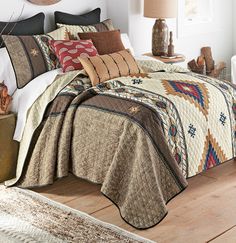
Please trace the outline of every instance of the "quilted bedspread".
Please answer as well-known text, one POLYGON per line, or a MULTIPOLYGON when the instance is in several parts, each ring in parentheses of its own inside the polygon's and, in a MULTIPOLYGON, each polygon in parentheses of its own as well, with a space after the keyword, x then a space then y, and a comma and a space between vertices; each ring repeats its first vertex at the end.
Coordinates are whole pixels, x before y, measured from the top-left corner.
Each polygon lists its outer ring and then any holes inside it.
POLYGON ((135 227, 141 229, 148 228, 155 225, 163 219, 167 213, 166 203, 186 188, 187 184, 186 178, 190 177, 235 157, 235 129, 236 91, 232 84, 194 74, 186 73, 180 69, 150 61, 143 61, 139 63, 148 73, 142 77, 124 77, 112 80, 94 87, 89 87, 89 80, 84 76, 73 74, 63 76, 38 99, 30 110, 20 151, 18 165, 17 178, 7 185, 16 184, 22 187, 41 186, 51 184, 57 178, 65 177, 70 172, 79 177, 102 185, 101 192, 117 205, 124 220, 135 227), (36 113, 44 114, 43 121, 36 113), (64 88, 59 91, 59 84, 64 88))

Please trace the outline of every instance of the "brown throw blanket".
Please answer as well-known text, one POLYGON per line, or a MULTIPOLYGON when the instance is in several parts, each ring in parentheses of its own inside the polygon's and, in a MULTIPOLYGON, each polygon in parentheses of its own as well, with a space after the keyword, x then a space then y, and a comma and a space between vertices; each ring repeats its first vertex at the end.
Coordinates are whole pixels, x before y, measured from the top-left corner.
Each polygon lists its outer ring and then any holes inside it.
POLYGON ((151 227, 160 222, 167 215, 166 203, 186 187, 187 183, 177 163, 169 149, 163 134, 162 122, 157 112, 150 107, 140 102, 97 92, 93 89, 85 91, 72 83, 69 88, 62 90, 52 103, 48 107, 45 113, 43 121, 35 132, 27 158, 23 174, 17 186, 26 187, 41 186, 51 184, 57 178, 65 177, 70 172, 79 177, 102 185, 101 192, 117 205, 124 220, 136 228, 143 229, 151 227))

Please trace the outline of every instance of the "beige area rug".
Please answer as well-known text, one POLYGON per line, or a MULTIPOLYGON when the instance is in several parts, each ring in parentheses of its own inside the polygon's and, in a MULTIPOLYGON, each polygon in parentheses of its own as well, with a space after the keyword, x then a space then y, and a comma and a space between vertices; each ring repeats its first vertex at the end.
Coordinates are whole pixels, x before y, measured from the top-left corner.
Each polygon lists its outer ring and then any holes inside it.
POLYGON ((98 220, 86 214, 70 208, 61 204, 52 201, 36 193, 30 191, 17 188, 5 188, 4 186, 0 186, 0 243, 33 243, 37 242, 64 243, 68 242, 89 243, 91 242, 95 243, 106 242, 110 243, 123 242, 127 242, 131 243, 136 242, 152 242, 117 227, 98 220))

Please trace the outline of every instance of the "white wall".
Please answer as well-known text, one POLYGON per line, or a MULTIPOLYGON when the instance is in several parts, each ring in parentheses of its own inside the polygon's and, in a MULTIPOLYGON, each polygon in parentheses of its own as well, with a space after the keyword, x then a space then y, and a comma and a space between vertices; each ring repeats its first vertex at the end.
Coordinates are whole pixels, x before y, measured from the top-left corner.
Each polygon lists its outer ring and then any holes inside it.
POLYGON ((41 6, 32 4, 25 0, 4 0, 4 4, 1 5, 0 16, 0 21, 8 21, 13 12, 15 12, 13 20, 17 19, 21 11, 23 4, 25 4, 25 7, 23 15, 21 19, 28 17, 30 17, 35 14, 43 11, 46 15, 46 26, 45 31, 53 30, 54 22, 53 15, 54 11, 62 11, 74 14, 84 13, 98 7, 102 8, 102 19, 106 18, 106 0, 63 0, 56 4, 48 6, 41 6))
MULTIPOLYGON (((182 36, 175 40, 176 52, 184 54, 187 58, 188 61, 197 57, 200 53, 200 48, 203 46, 211 46, 215 60, 218 61, 225 60, 230 68, 230 60, 233 53, 233 29, 232 22, 233 17, 232 8, 234 0, 214 0, 215 15, 214 30, 205 33, 203 25, 203 34, 190 35, 182 36)), ((140 54, 151 51, 151 44, 152 28, 155 20, 146 18, 143 17, 143 0, 127 0, 125 4, 119 1, 119 8, 115 8, 117 11, 112 16, 115 22, 122 31, 127 31, 136 52, 140 54), (128 13, 128 19, 122 15, 122 12, 128 13), (122 23, 125 18, 127 20, 126 24, 122 23)), ((112 8, 117 0, 106 0, 110 2, 110 6, 107 11, 109 17, 111 11, 115 12, 112 8)), ((171 20, 167 22, 171 30, 176 30, 176 21, 171 20)), ((235 29, 236 27, 236 16, 235 18, 235 29)), ((235 41, 236 39, 236 32, 235 34, 235 41)), ((236 49, 236 43, 235 45, 235 51, 236 49)), ((227 72, 230 72, 229 68, 227 72)))
POLYGON ((106 0, 107 4, 107 14, 108 18, 111 18, 115 27, 119 29, 123 32, 128 33, 129 31, 129 0, 106 0))

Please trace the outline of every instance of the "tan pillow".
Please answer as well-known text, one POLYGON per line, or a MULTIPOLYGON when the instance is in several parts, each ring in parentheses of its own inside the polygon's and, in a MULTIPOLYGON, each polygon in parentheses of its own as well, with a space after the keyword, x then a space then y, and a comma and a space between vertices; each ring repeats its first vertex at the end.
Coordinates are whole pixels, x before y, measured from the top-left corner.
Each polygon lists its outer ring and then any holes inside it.
POLYGON ((102 32, 107 31, 114 30, 114 28, 111 19, 108 19, 104 21, 97 24, 84 26, 82 25, 69 25, 57 23, 57 28, 66 27, 67 30, 70 38, 72 40, 78 40, 79 38, 78 33, 91 32, 102 32))
POLYGON ((78 33, 80 39, 85 40, 91 39, 98 52, 100 55, 109 54, 123 50, 125 50, 125 48, 123 44, 121 39, 121 35, 119 30, 112 30, 114 31, 98 32, 78 33))
POLYGON ((106 81, 123 76, 131 76, 140 74, 142 71, 139 67, 136 61, 129 51, 130 50, 124 50, 119 52, 118 52, 108 55, 104 55, 92 57, 84 58, 79 57, 79 59, 84 68, 88 75, 91 81, 93 86, 106 81))

